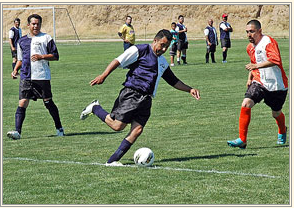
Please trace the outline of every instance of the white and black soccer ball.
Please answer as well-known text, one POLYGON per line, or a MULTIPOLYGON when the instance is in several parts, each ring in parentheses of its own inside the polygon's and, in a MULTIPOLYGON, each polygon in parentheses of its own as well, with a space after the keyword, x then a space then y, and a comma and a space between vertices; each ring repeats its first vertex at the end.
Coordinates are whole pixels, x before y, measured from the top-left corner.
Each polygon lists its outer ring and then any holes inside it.
POLYGON ((134 161, 136 165, 143 167, 148 167, 152 165, 155 159, 153 151, 151 149, 145 147, 138 149, 134 154, 134 161))

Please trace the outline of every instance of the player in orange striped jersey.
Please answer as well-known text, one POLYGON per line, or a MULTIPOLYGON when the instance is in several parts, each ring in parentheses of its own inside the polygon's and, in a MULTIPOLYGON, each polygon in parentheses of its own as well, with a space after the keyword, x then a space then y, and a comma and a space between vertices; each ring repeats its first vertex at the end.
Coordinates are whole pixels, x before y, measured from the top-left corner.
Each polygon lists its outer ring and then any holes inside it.
POLYGON ((288 80, 283 68, 279 49, 276 40, 268 36, 262 34, 261 23, 257 20, 252 20, 247 23, 246 30, 249 43, 247 47, 247 52, 251 60, 251 63, 247 64, 246 68, 249 72, 248 80, 246 84, 248 88, 243 101, 239 121, 239 137, 235 140, 226 142, 230 147, 238 147, 245 150, 247 143, 247 132, 251 117, 251 108, 257 103, 263 100, 272 110, 272 115, 275 119, 278 126, 278 139, 277 144, 285 144, 286 140, 286 134, 285 117, 282 111, 282 107, 286 99, 288 87, 288 80))

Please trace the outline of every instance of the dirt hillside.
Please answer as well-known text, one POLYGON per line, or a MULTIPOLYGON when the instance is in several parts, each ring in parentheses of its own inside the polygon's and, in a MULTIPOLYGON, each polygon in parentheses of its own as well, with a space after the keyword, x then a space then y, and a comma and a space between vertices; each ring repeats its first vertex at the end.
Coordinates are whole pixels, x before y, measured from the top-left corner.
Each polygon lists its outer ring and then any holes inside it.
MULTIPOLYGON (((133 17, 133 25, 135 29, 137 39, 153 38, 155 34, 161 28, 170 29, 170 22, 177 21, 177 17, 181 14, 185 16, 185 24, 188 29, 188 38, 203 38, 203 31, 207 24, 207 20, 211 17, 214 21, 214 25, 218 31, 218 26, 221 21, 221 16, 224 12, 229 14, 228 21, 232 26, 234 30, 232 34, 232 38, 246 38, 245 26, 248 21, 252 19, 257 19, 261 21, 264 34, 268 34, 274 37, 289 37, 289 5, 195 5, 4 5, 3 8, 24 7, 30 7, 53 6, 56 8, 64 8, 68 9, 56 9, 56 33, 57 39, 72 38, 74 34, 71 24, 66 11, 68 11, 77 33, 81 39, 95 39, 118 38, 117 33, 118 29, 124 22, 125 16, 129 15, 133 17)), ((21 18, 21 26, 24 34, 27 34, 26 18, 33 13, 39 13, 43 18, 42 31, 53 35, 52 18, 52 10, 43 10, 21 10, 3 11, 3 35, 6 40, 8 31, 13 25, 13 19, 17 17, 21 18)))

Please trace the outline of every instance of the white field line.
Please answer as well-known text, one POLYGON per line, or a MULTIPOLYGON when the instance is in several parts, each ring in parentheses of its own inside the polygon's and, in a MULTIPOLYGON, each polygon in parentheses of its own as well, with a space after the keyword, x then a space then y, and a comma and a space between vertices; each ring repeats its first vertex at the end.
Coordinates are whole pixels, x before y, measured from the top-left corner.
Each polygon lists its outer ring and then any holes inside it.
MULTIPOLYGON (((181 168, 161 167, 153 166, 155 167, 148 167, 148 169, 162 170, 177 171, 190 172, 205 173, 224 174, 234 175, 245 176, 257 177, 272 178, 280 178, 280 176, 273 176, 265 174, 244 173, 240 172, 227 171, 209 170, 203 170, 191 169, 181 168)), ((72 161, 68 161, 50 160, 42 160, 26 158, 14 157, 15 158, 8 157, 4 157, 3 160, 12 160, 27 161, 43 163, 49 163, 68 164, 87 165, 107 166, 105 164, 101 163, 88 163, 72 161)), ((138 166, 134 165, 124 165, 119 167, 125 167, 138 168, 138 166)))

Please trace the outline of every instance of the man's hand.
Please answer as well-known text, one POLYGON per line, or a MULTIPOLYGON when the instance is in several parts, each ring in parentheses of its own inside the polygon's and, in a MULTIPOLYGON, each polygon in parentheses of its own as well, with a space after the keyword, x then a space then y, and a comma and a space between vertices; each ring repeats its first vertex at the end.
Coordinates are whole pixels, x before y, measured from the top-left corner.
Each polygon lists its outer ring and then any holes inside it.
POLYGON ((37 54, 35 54, 31 56, 31 61, 34 61, 32 62, 40 60, 44 58, 43 55, 37 54))
POLYGON ((105 79, 102 75, 98 75, 100 76, 97 76, 94 80, 90 81, 90 85, 93 86, 97 84, 98 85, 103 83, 105 79))
POLYGON ((248 71, 252 71, 253 70, 258 69, 257 64, 254 64, 250 63, 245 66, 245 67, 248 71))
POLYGON ((12 79, 17 79, 17 75, 19 75, 19 73, 18 72, 14 70, 15 71, 12 71, 11 75, 12 79))
POLYGON ((200 98, 200 91, 196 89, 192 89, 191 88, 190 93, 195 99, 199 100, 200 98))
POLYGON ((252 80, 247 80, 246 86, 247 88, 252 84, 252 80))

